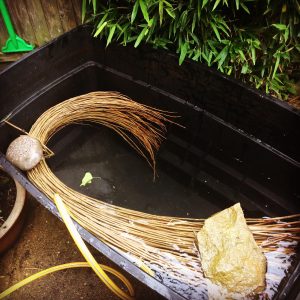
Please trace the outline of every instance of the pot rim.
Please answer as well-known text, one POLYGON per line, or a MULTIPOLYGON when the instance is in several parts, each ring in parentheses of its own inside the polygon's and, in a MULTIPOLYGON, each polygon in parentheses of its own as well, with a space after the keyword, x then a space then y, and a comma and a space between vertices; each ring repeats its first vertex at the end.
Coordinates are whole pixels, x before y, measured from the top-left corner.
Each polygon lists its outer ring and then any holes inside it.
MULTIPOLYGON (((17 221, 20 215, 23 210, 25 203, 26 192, 24 188, 20 185, 16 179, 12 177, 14 181, 16 188, 16 197, 14 205, 8 217, 5 221, 0 227, 0 240, 6 236, 6 235, 17 221)), ((0 164, 0 169, 4 171, 1 165, 0 164)))

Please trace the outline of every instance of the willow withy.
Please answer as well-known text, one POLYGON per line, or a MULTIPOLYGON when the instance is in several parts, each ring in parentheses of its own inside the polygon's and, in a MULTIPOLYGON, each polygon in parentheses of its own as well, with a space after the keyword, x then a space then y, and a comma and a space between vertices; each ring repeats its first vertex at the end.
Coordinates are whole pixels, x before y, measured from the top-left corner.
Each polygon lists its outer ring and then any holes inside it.
MULTIPOLYGON (((195 235, 203 225, 203 219, 182 218, 149 214, 112 205, 100 200, 82 194, 72 189, 60 181, 52 172, 44 158, 34 169, 28 172, 29 179, 52 200, 54 193, 61 195, 73 218, 82 226, 97 237, 112 246, 151 264, 156 264, 175 271, 176 266, 165 258, 169 255, 181 264, 192 270, 199 262, 198 251, 196 245, 195 235)), ((165 123, 172 122, 172 114, 140 104, 116 92, 95 92, 75 97, 55 105, 42 114, 29 131, 29 135, 36 138, 45 146, 50 138, 62 128, 73 123, 96 123, 110 128, 116 132, 140 154, 144 157, 155 171, 155 152, 159 147, 166 129, 165 123)), ((266 253, 278 249, 280 242, 291 242, 284 252, 295 253, 294 242, 299 240, 300 226, 299 214, 285 217, 260 219, 246 219, 257 243, 266 253)))

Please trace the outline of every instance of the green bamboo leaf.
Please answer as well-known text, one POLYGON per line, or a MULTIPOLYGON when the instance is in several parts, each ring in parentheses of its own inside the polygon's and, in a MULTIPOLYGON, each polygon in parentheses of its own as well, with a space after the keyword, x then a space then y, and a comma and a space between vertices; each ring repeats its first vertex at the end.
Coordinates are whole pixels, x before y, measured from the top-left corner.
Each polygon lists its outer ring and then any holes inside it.
POLYGON ((197 45, 199 45, 199 41, 198 37, 193 33, 191 32, 189 33, 190 35, 197 45))
POLYGON ((211 50, 216 57, 218 54, 218 52, 216 48, 215 49, 215 44, 218 43, 214 40, 207 40, 207 42, 211 50))
POLYGON ((113 25, 110 29, 109 34, 107 40, 106 47, 110 44, 116 28, 116 25, 113 25))
POLYGON ((180 52, 180 49, 183 43, 182 38, 182 34, 180 33, 178 37, 178 48, 177 53, 180 52))
POLYGON ((228 54, 229 47, 227 46, 225 46, 215 59, 214 62, 218 62, 218 69, 222 66, 228 54))
POLYGON ((177 33, 177 23, 178 23, 175 19, 173 23, 172 21, 173 25, 173 34, 174 38, 177 38, 176 31, 177 33))
POLYGON ((272 76, 272 80, 275 76, 280 62, 280 57, 278 54, 277 56, 273 72, 272 76))
POLYGON ((164 1, 163 0, 159 0, 159 13, 160 21, 160 25, 162 25, 163 19, 164 4, 164 1))
POLYGON ((289 35, 289 29, 288 26, 285 30, 284 35, 284 41, 287 42, 289 35))
POLYGON ((103 23, 97 30, 94 35, 94 37, 97 37, 101 32, 107 24, 108 22, 107 21, 103 23))
POLYGON ((172 23, 170 23, 168 33, 168 38, 171 39, 172 33, 172 23))
POLYGON ((216 0, 212 10, 213 11, 216 9, 219 4, 221 0, 216 0))
POLYGON ((130 32, 125 32, 124 34, 124 38, 125 42, 122 43, 125 45, 128 43, 130 43, 136 40, 137 38, 136 34, 135 36, 131 36, 130 32), (125 39, 126 36, 126 41, 125 39))
POLYGON ((174 9, 168 8, 166 8, 166 11, 171 18, 175 19, 176 16, 173 10, 174 9))
POLYGON ((118 23, 117 25, 117 29, 118 28, 120 32, 117 38, 118 39, 124 34, 125 34, 126 31, 127 33, 127 29, 130 25, 130 23, 126 23, 128 24, 123 24, 121 27, 118 23))
POLYGON ((221 29, 229 38, 230 34, 229 33, 223 25, 219 24, 218 23, 219 27, 217 28, 221 29))
POLYGON ((206 60, 204 61, 207 61, 207 64, 209 62, 208 58, 204 52, 201 53, 202 57, 206 60))
POLYGON ((214 23, 212 21, 210 24, 218 40, 221 41, 220 35, 218 30, 214 23))
POLYGON ((224 26, 228 31, 230 31, 230 27, 229 27, 224 19, 220 17, 219 19, 218 17, 218 22, 224 26))
POLYGON ((267 81, 266 86, 265 88, 266 90, 267 95, 269 92, 269 83, 267 81))
POLYGON ((100 22, 98 23, 97 28, 101 27, 103 23, 104 23, 108 16, 108 13, 106 13, 102 18, 100 22))
POLYGON ((258 39, 254 39, 256 40, 253 40, 253 44, 255 48, 260 49, 260 41, 258 39))
POLYGON ((243 74, 247 74, 247 72, 249 67, 247 63, 243 65, 241 72, 243 74))
POLYGON ((198 0, 197 3, 198 3, 197 6, 197 13, 198 21, 200 19, 201 15, 201 5, 200 0, 198 0))
POLYGON ((201 56, 201 49, 197 49, 195 52, 194 56, 192 58, 193 60, 198 61, 198 60, 201 56))
POLYGON ((180 50, 179 64, 180 66, 183 62, 186 56, 188 49, 188 44, 186 41, 185 43, 181 45, 180 50))
POLYGON ((261 77, 263 78, 265 74, 266 70, 266 59, 263 59, 263 66, 261 72, 261 77))
POLYGON ((165 5, 172 9, 173 9, 173 8, 172 4, 171 4, 165 0, 163 1, 165 5))
POLYGON ((83 24, 85 19, 86 13, 86 0, 83 0, 82 3, 82 13, 81 18, 83 24))
POLYGON ((239 53, 242 60, 242 61, 246 61, 246 58, 242 50, 238 50, 238 54, 239 53))
POLYGON ((227 72, 226 71, 227 75, 231 75, 233 68, 232 66, 229 66, 227 72))
POLYGON ((202 3, 202 7, 203 9, 208 2, 208 0, 203 0, 202 3))
POLYGON ((253 65, 255 65, 256 61, 256 51, 254 47, 251 47, 251 58, 253 62, 253 65))
POLYGON ((145 4, 144 0, 137 0, 139 1, 139 5, 141 9, 143 16, 147 23, 149 24, 150 21, 148 13, 146 4, 145 4))
POLYGON ((237 0, 235 1, 237 10, 239 10, 239 0, 237 0))
POLYGON ((249 14, 250 14, 250 12, 248 8, 244 3, 240 3, 241 6, 244 10, 245 11, 249 14))
POLYGON ((287 26, 283 24, 272 24, 272 26, 282 31, 287 29, 287 26))
POLYGON ((195 12, 193 16, 192 26, 191 30, 193 34, 196 24, 197 19, 197 15, 195 12))
POLYGON ((96 12, 97 0, 93 0, 92 2, 94 15, 95 13, 96 15, 96 12))
POLYGON ((213 52, 210 52, 208 58, 208 66, 211 66, 212 56, 213 58, 213 52))
POLYGON ((139 3, 140 2, 136 1, 133 7, 133 8, 131 16, 131 24, 133 23, 136 17, 139 5, 139 3))
POLYGON ((148 32, 148 28, 146 27, 144 27, 144 28, 140 33, 137 39, 136 40, 135 44, 134 45, 135 48, 138 47, 138 46, 141 42, 144 37, 147 33, 148 32))
POLYGON ((179 20, 180 20, 181 24, 179 25, 183 28, 185 28, 187 23, 187 11, 184 11, 181 16, 179 20))

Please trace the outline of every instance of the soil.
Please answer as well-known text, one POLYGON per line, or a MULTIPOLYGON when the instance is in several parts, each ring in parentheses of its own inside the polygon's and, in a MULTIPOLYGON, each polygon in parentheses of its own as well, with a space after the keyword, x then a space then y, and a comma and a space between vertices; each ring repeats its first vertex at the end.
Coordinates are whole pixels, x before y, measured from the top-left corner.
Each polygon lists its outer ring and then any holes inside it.
POLYGON ((15 201, 16 189, 14 181, 11 177, 7 175, 4 171, 0 170, 0 226, 2 225, 9 215, 14 205, 15 201))
MULTIPOLYGON (((0 257, 0 292, 23 279, 37 272, 56 265, 71 262, 84 261, 63 223, 37 202, 34 198, 28 197, 27 205, 28 209, 27 218, 22 232, 18 240, 11 249, 10 249, 0 257)), ((20 299, 24 300, 31 299, 53 299, 57 300, 68 299, 118 299, 96 276, 93 271, 87 268, 79 268, 60 271, 37 280, 21 288, 12 294, 6 299, 20 299)), ((163 298, 123 271, 93 248, 89 247, 98 262, 112 267, 118 270, 128 278, 134 287, 137 299, 145 299, 162 300, 163 298)), ((120 282, 114 281, 120 286, 120 282)))

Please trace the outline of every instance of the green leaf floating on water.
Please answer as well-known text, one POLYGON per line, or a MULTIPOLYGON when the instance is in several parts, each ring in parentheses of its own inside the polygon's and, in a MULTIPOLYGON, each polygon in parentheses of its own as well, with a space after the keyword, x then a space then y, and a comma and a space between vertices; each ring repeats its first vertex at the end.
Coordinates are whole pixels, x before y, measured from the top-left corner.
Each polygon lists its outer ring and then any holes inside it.
POLYGON ((90 172, 86 172, 84 176, 80 185, 81 186, 87 186, 85 185, 90 184, 92 183, 92 179, 94 178, 90 172))

